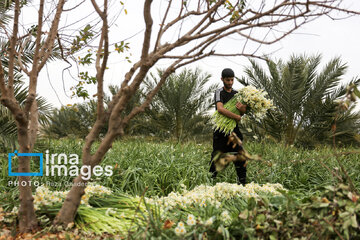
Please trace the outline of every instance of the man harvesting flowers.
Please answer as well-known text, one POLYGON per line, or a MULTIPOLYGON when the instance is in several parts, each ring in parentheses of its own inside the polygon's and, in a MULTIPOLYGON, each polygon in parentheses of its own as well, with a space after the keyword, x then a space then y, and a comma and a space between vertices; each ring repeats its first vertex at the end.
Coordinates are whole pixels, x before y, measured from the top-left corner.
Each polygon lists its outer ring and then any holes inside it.
MULTIPOLYGON (((215 91, 215 106, 217 113, 223 115, 227 118, 234 120, 236 123, 240 121, 243 115, 246 111, 247 106, 238 101, 235 105, 237 111, 230 111, 223 106, 237 93, 232 87, 234 80, 235 75, 233 70, 229 68, 224 68, 221 74, 221 79, 223 83, 223 87, 215 91)), ((219 152, 223 153, 232 152, 238 152, 242 147, 238 145, 227 145, 229 133, 224 133, 221 129, 216 129, 213 134, 213 151, 211 155, 211 161, 210 172, 212 173, 212 177, 215 178, 217 174, 216 168, 213 159, 219 152)), ((237 180, 238 184, 246 184, 246 167, 244 166, 245 162, 243 161, 234 161, 234 163, 237 175, 237 180)), ((234 128, 230 131, 233 132, 242 140, 244 139, 239 129, 237 123, 234 128)))

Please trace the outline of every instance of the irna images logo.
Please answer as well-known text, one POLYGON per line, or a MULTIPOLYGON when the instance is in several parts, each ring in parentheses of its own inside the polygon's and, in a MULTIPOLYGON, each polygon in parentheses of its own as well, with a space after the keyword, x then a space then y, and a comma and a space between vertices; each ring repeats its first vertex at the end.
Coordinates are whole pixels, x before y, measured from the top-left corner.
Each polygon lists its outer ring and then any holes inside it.
POLYGON ((43 176, 43 153, 18 153, 15 149, 14 153, 9 153, 8 156, 8 175, 11 176, 43 176), (17 157, 16 156, 22 157, 21 156, 27 157, 25 156, 32 157, 39 157, 40 159, 40 163, 39 172, 12 172, 12 163, 13 157, 17 157))
POLYGON ((8 170, 9 176, 43 176, 45 171, 45 176, 70 176, 75 177, 81 174, 82 179, 86 180, 90 179, 92 175, 99 176, 105 175, 106 176, 113 176, 113 167, 108 165, 107 164, 104 168, 99 165, 92 167, 89 165, 85 165, 79 166, 79 156, 76 154, 70 154, 68 155, 64 153, 57 154, 57 153, 50 154, 48 149, 45 153, 45 166, 42 160, 44 160, 43 153, 18 153, 17 151, 8 154, 8 170), (39 157, 40 161, 39 168, 40 168, 39 172, 12 172, 12 162, 15 156, 21 157, 22 156, 35 157, 39 157))

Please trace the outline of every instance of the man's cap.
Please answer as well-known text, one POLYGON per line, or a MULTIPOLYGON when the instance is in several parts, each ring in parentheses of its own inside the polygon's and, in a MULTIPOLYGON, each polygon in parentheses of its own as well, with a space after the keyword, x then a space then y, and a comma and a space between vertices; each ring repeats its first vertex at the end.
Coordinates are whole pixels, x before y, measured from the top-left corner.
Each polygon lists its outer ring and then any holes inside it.
POLYGON ((229 68, 226 68, 222 70, 221 77, 223 78, 234 77, 235 75, 233 70, 229 68))

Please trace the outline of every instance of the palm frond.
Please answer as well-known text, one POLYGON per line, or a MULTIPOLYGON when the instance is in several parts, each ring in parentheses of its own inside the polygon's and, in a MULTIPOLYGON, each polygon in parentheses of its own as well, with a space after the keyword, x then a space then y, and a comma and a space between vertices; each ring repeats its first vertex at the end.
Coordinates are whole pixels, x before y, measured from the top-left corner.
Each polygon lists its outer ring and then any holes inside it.
MULTIPOLYGON (((147 119, 146 124, 152 126, 153 126, 153 134, 171 135, 177 138, 191 138, 191 133, 198 134, 203 133, 202 129, 205 129, 205 123, 208 119, 206 116, 207 111, 213 106, 213 101, 212 97, 214 92, 218 87, 218 84, 213 84, 208 87, 206 87, 211 77, 209 74, 204 74, 198 69, 193 70, 185 69, 178 74, 171 74, 152 101, 150 108, 146 111, 147 119)), ((144 80, 144 84, 147 91, 153 89, 158 82, 162 72, 158 71, 158 76, 152 74, 144 80)))
MULTIPOLYGON (((268 60, 267 65, 269 76, 266 75, 266 71, 259 66, 255 61, 251 61, 251 66, 246 69, 247 78, 240 80, 245 83, 249 83, 266 90, 277 108, 269 112, 266 118, 261 122, 254 123, 252 127, 263 134, 269 134, 274 138, 285 142, 291 144, 295 141, 302 144, 307 145, 317 142, 329 142, 332 137, 331 127, 334 122, 335 117, 339 115, 339 119, 336 123, 339 129, 336 133, 336 137, 344 142, 346 138, 349 142, 359 130, 359 114, 352 115, 348 111, 344 113, 339 113, 337 109, 337 104, 333 101, 345 95, 346 89, 346 85, 340 85, 341 78, 344 74, 346 69, 346 65, 341 63, 340 58, 333 58, 319 73, 318 70, 321 60, 321 55, 317 55, 309 57, 305 55, 294 55, 285 63, 268 60)), ((360 78, 351 80, 357 85, 360 84, 360 78)))

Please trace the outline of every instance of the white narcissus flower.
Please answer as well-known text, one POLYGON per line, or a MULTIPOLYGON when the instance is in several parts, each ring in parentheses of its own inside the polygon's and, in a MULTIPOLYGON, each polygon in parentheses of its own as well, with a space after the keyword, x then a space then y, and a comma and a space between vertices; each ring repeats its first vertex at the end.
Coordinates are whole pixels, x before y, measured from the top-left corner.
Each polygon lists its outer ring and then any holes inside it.
POLYGON ((209 219, 205 221, 204 225, 207 226, 211 226, 213 224, 214 220, 213 221, 214 217, 210 217, 209 219))
POLYGON ((188 216, 188 220, 195 220, 195 216, 193 214, 189 214, 188 216))
POLYGON ((226 218, 230 217, 229 216, 229 212, 226 210, 221 213, 221 217, 226 218))
POLYGON ((196 221, 193 219, 188 219, 187 221, 187 225, 192 226, 196 224, 196 221))
POLYGON ((184 223, 181 221, 180 221, 177 226, 180 227, 185 227, 184 223))
POLYGON ((174 230, 176 235, 179 236, 181 235, 180 227, 176 227, 174 230))
POLYGON ((280 193, 276 190, 284 188, 280 185, 272 184, 268 185, 268 184, 261 186, 259 184, 251 183, 244 186, 240 186, 236 184, 224 183, 218 183, 214 186, 200 185, 196 187, 190 191, 186 191, 181 194, 177 192, 171 192, 168 196, 162 197, 150 198, 146 198, 146 201, 152 204, 157 204, 161 206, 170 210, 178 206, 186 208, 195 205, 200 207, 204 207, 208 204, 215 206, 218 208, 220 208, 223 201, 237 197, 247 198, 252 197, 258 198, 260 194, 265 194, 270 193, 274 195, 279 195, 280 193))
POLYGON ((176 232, 174 233, 178 236, 183 235, 186 233, 186 230, 184 226, 180 227, 181 226, 177 226, 174 231, 176 232))
POLYGON ((180 230, 181 235, 183 235, 187 232, 186 231, 185 227, 181 227, 180 230))
POLYGON ((193 214, 189 214, 187 220, 187 225, 192 226, 196 224, 195 216, 193 214))
MULTIPOLYGON (((62 203, 66 197, 69 191, 51 191, 47 186, 43 185, 37 188, 34 196, 34 207, 38 210, 40 205, 50 205, 56 203, 62 203)), ((81 204, 88 205, 89 205, 88 202, 91 196, 97 195, 112 194, 111 190, 103 186, 97 184, 89 183, 85 189, 85 193, 82 197, 81 200, 81 204)))

